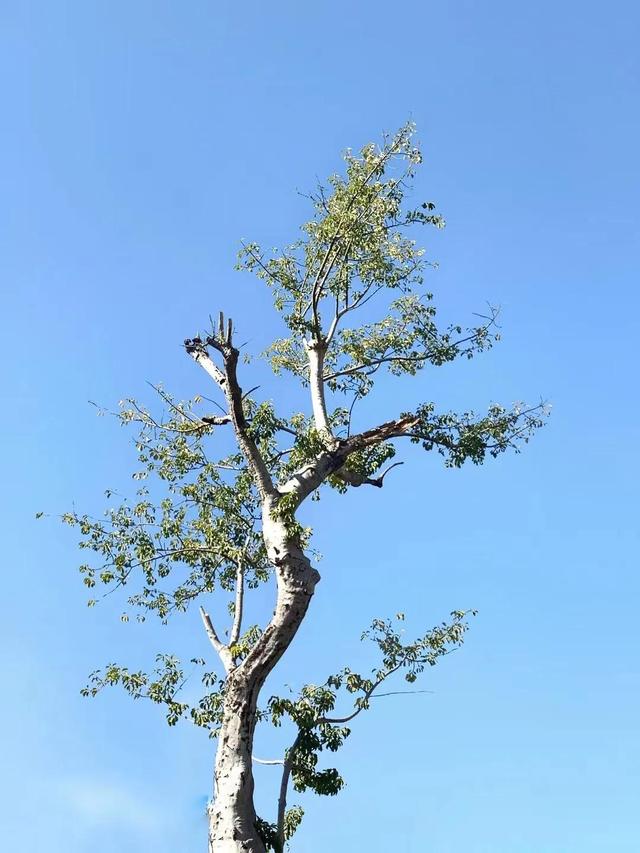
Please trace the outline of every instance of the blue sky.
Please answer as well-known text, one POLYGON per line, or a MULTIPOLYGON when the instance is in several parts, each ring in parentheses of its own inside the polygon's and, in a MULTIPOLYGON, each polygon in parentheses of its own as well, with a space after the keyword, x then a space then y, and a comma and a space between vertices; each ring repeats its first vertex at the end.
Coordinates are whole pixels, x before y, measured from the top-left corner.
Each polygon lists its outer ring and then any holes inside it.
MULTIPOLYGON (((257 352, 280 330, 263 285, 232 270, 240 237, 278 246, 291 239, 309 211, 299 193, 340 165, 339 154, 413 118, 426 154, 415 197, 437 200, 449 227, 424 236, 430 255, 441 263, 429 282, 445 317, 466 320, 489 301, 502 306, 503 343, 480 360, 431 372, 387 392, 375 405, 392 416, 404 399, 430 399, 462 408, 543 396, 555 404, 551 423, 522 454, 476 469, 445 471, 435 458, 415 456, 379 491, 330 497, 313 510, 324 579, 280 681, 320 680, 345 662, 368 660, 357 638, 371 618, 405 610, 408 631, 419 632, 461 606, 479 608, 464 649, 444 661, 421 685, 434 693, 383 699, 357 725, 341 759, 347 787, 337 799, 311 801, 294 849, 299 852, 368 850, 372 853, 636 853, 640 761, 638 653, 638 259, 640 15, 635 2, 409 2, 393 8, 381 3, 65 2, 0 3, 0 277, 2 293, 4 579, 0 633, 4 694, 0 714, 4 745, 0 791, 4 848, 19 853, 113 853, 203 850, 213 745, 186 725, 170 731, 157 710, 114 693, 91 702, 78 696, 88 671, 111 659, 142 666, 158 651, 208 653, 195 613, 170 628, 120 624, 118 601, 87 611, 74 536, 51 520, 35 522, 35 511, 102 510, 104 488, 129 489, 134 463, 129 436, 86 404, 89 399, 111 406, 126 394, 149 400, 148 379, 184 396, 208 389, 179 344, 223 306, 257 352)), ((272 768, 257 769, 261 812, 272 814, 272 768)), ((278 748, 277 738, 264 735, 258 745, 265 754, 278 748)))

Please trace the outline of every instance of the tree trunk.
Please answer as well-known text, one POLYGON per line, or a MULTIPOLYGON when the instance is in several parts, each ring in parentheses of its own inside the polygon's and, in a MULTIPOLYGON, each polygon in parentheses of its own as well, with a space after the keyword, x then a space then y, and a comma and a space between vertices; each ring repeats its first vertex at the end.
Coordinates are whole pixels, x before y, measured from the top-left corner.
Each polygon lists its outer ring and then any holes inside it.
POLYGON ((265 847, 256 830, 256 815, 253 800, 252 748, 255 723, 256 691, 250 691, 244 680, 230 679, 225 704, 224 718, 219 737, 215 768, 214 800, 209 813, 209 853, 265 853, 265 847))
POLYGON ((263 533, 269 556, 275 568, 278 590, 275 612, 268 626, 245 660, 227 677, 224 716, 219 737, 215 768, 214 800, 210 808, 209 839, 209 853, 265 853, 265 847, 256 830, 256 815, 253 799, 252 751, 258 695, 267 677, 291 643, 306 613, 316 585, 320 577, 301 548, 296 536, 290 537, 283 522, 273 520, 272 506, 266 505, 263 517, 263 533))

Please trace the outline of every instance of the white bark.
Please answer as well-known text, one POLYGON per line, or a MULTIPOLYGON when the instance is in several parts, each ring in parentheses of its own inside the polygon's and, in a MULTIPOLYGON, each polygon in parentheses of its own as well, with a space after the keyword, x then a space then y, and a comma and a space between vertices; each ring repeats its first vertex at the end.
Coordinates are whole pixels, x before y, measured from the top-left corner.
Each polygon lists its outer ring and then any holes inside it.
POLYGON ((228 647, 221 642, 214 627, 210 617, 202 606, 199 609, 205 630, 212 646, 218 654, 224 666, 226 672, 229 673, 233 666, 233 660, 228 647))
MULTIPOLYGON (((236 584, 234 608, 234 618, 229 638, 229 646, 235 645, 238 641, 240 637, 243 617, 244 601, 244 580, 245 574, 244 555, 239 558, 236 574, 236 584)), ((246 538, 248 544, 249 537, 246 538)))
POLYGON ((292 641, 305 615, 319 576, 295 539, 288 534, 283 522, 274 518, 275 499, 264 500, 263 517, 263 535, 269 557, 275 568, 277 583, 277 600, 274 614, 264 633, 245 659, 228 677, 223 722, 219 738, 215 769, 215 798, 210 810, 209 853, 264 853, 264 846, 255 829, 256 815, 253 800, 252 752, 257 699, 264 682, 292 641))
POLYGON ((326 348, 324 340, 313 339, 305 343, 309 361, 309 380, 312 408, 316 429, 331 440, 332 434, 327 413, 325 394, 324 363, 326 348))
POLYGON ((301 735, 300 731, 292 746, 289 750, 283 762, 283 770, 279 793, 277 815, 277 833, 280 850, 284 852, 285 846, 285 825, 287 798, 288 787, 292 769, 295 752, 298 747, 301 735))
POLYGON ((255 717, 255 701, 257 693, 250 694, 243 679, 229 678, 223 725, 219 737, 215 767, 214 798, 209 810, 209 853, 264 853, 265 847, 257 833, 255 809, 253 803, 254 784, 251 769, 251 755, 255 717))
MULTIPOLYGON (((264 682, 293 640, 305 616, 319 576, 302 549, 297 535, 288 530, 286 522, 277 514, 278 502, 284 494, 293 494, 296 507, 330 475, 340 470, 352 452, 406 432, 415 420, 410 417, 400 418, 345 440, 336 439, 331 432, 324 394, 324 361, 326 342, 321 338, 308 343, 312 408, 318 431, 327 437, 326 450, 278 490, 274 485, 267 466, 247 427, 241 390, 236 375, 238 352, 231 344, 231 325, 224 336, 221 316, 219 335, 207 339, 206 344, 198 338, 185 342, 187 351, 214 380, 225 394, 238 444, 248 462, 262 501, 262 533, 268 557, 274 568, 277 584, 277 598, 274 614, 264 632, 243 661, 236 665, 227 646, 221 642, 208 615, 202 610, 202 617, 211 642, 223 661, 227 674, 223 715, 215 764, 214 800, 209 810, 209 853, 265 853, 265 847, 257 831, 253 792, 252 754, 258 696, 264 682), (207 344, 223 355, 224 372, 216 366, 207 353, 207 344)), ((234 625, 231 639, 237 639, 242 613, 243 572, 239 571, 234 625)), ((286 797, 286 781, 280 799, 278 821, 281 833, 286 797)))

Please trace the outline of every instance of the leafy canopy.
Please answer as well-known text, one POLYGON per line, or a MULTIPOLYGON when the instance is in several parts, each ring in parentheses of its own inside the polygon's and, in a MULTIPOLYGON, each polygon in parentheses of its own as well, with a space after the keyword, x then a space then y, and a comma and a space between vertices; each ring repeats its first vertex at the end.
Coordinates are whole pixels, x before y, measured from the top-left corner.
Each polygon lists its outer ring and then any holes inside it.
POLYGON ((441 229, 446 224, 431 201, 405 210, 404 198, 422 156, 413 139, 414 126, 409 123, 380 147, 370 143, 356 156, 349 150, 345 153, 346 175, 335 174, 310 197, 316 215, 302 227, 303 236, 274 257, 267 257, 257 243, 246 244, 240 253, 238 268, 253 271, 273 289, 275 307, 281 314, 291 334, 270 346, 268 354, 275 372, 289 371, 306 383, 309 379, 305 340, 314 339, 326 342, 325 380, 332 390, 365 394, 372 390, 374 374, 383 366, 396 374, 414 374, 427 364, 440 365, 462 355, 469 357, 490 346, 496 338, 494 312, 479 326, 464 330, 457 324, 440 331, 436 325, 432 293, 421 290, 425 268, 429 265, 424 252, 409 235, 412 225, 428 225, 441 229), (387 315, 369 322, 361 322, 354 328, 344 327, 345 320, 387 291, 392 298, 387 315))

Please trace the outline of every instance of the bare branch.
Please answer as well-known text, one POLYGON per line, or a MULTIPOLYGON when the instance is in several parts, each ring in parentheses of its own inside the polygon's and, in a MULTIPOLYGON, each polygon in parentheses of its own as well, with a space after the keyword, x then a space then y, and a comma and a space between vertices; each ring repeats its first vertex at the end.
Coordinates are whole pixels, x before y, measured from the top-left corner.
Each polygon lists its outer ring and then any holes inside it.
MULTIPOLYGON (((244 553, 238 562, 236 574, 236 583, 234 607, 234 619, 229 638, 229 646, 233 646, 237 643, 240 636, 243 616, 244 594, 245 560, 244 561, 244 553)), ((247 536, 247 540, 245 544, 245 548, 247 547, 252 533, 252 529, 247 536)))
POLYGON ((287 791, 293 763, 294 755, 302 736, 302 732, 300 731, 291 747, 287 752, 283 764, 283 772, 281 782, 278 802, 277 823, 277 835, 281 851, 284 851, 284 847, 285 839, 284 834, 287 797, 287 791))
POLYGON ((358 401, 362 399, 362 395, 359 390, 355 392, 352 402, 349 407, 348 413, 347 426, 347 437, 351 437, 351 431, 353 414, 355 406, 358 401))
POLYGON ((227 673, 233 668, 233 662, 232 657, 227 646, 222 643, 219 638, 208 613, 207 613, 202 606, 199 609, 204 627, 211 644, 219 656, 227 673))
MULTIPOLYGON (((401 460, 387 467, 378 477, 370 478, 363 477, 360 482, 354 482, 348 481, 352 485, 356 486, 363 485, 371 485, 380 488, 382 487, 385 476, 393 469, 404 464, 401 460)), ((347 480, 345 476, 345 472, 343 468, 339 473, 342 479, 347 480)))
POLYGON ((436 694, 433 690, 418 689, 416 690, 404 690, 392 691, 381 693, 377 693, 371 696, 371 698, 381 698, 390 696, 401 695, 428 694, 436 694))
MULTIPOLYGON (((238 443, 248 462, 258 489, 263 498, 276 492, 265 461, 249 432, 243 406, 243 394, 237 378, 237 364, 239 352, 228 340, 222 340, 212 335, 203 342, 199 337, 185 340, 184 344, 187 352, 214 380, 225 394, 238 443), (214 363, 207 351, 207 346, 214 348, 223 356, 224 372, 214 363)), ((220 312, 220 333, 224 333, 224 315, 220 312)), ((229 337, 232 327, 227 326, 227 337, 229 337)))

